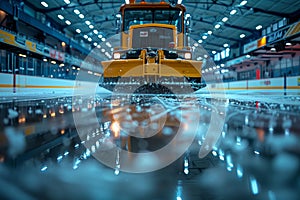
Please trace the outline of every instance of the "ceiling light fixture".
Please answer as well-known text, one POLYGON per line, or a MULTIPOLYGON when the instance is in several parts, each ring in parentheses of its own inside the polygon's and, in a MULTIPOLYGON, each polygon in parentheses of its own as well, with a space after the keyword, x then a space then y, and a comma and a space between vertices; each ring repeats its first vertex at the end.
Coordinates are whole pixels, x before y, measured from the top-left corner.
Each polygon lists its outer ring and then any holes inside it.
POLYGON ((89 26, 90 29, 93 29, 94 27, 91 23, 89 26))
POLYGON ((199 43, 201 44, 203 41, 204 40, 199 39, 198 42, 199 43))
POLYGON ((125 0, 125 3, 128 4, 131 2, 129 0, 125 0))
POLYGON ((229 47, 229 44, 225 43, 223 46, 226 48, 229 47))
POLYGON ((84 22, 88 25, 92 24, 91 23, 91 22, 87 20, 84 22))
POLYGON ((88 39, 88 36, 86 35, 82 36, 86 39, 88 39))
POLYGON ((45 2, 43 1, 42 0, 41 5, 47 8, 48 6, 49 5, 45 2))
POLYGON ((92 38, 89 37, 88 40, 90 43, 92 40, 92 38))
POLYGON ((63 1, 67 4, 70 4, 70 0, 65 0, 63 1))
POLYGON ((240 38, 244 38, 246 35, 242 33, 241 35, 240 33, 240 38))
POLYGON ((216 51, 212 51, 212 54, 216 54, 216 51))
POLYGON ((83 19, 84 17, 84 15, 83 14, 79 14, 79 18, 83 19))
POLYGON ((177 3, 177 4, 181 4, 182 2, 182 0, 178 0, 177 3))
POLYGON ((100 33, 100 35, 98 35, 98 38, 101 39, 103 37, 100 33))
POLYGON ((204 39, 207 39, 207 35, 204 35, 203 34, 202 39, 206 40, 204 39))
POLYGON ((227 22, 229 18, 228 17, 224 17, 222 20, 223 22, 227 22))
POLYGON ((68 20, 67 20, 64 22, 68 25, 71 25, 71 22, 68 20))
POLYGON ((258 30, 262 29, 262 25, 257 25, 256 28, 256 30, 258 30))
POLYGON ((94 34, 98 35, 97 34, 99 33, 98 30, 94 29, 96 30, 93 30, 94 34))
POLYGON ((74 9, 74 13, 78 15, 80 14, 80 11, 78 9, 74 9))
POLYGON ((64 19, 64 15, 63 17, 60 13, 59 15, 57 15, 58 18, 62 20, 64 19))
POLYGON ((242 0, 244 1, 241 1, 240 5, 243 6, 247 4, 247 0, 242 0))
POLYGON ((212 35, 213 32, 209 30, 207 33, 210 35, 212 35))
POLYGON ((81 33, 81 30, 77 28, 76 31, 77 33, 81 33))
POLYGON ((238 10, 234 9, 230 11, 230 15, 233 15, 237 13, 237 11, 238 10))
POLYGON ((219 23, 215 25, 215 29, 219 29, 221 26, 219 23))
POLYGON ((111 48, 111 44, 108 42, 106 42, 106 45, 111 48))

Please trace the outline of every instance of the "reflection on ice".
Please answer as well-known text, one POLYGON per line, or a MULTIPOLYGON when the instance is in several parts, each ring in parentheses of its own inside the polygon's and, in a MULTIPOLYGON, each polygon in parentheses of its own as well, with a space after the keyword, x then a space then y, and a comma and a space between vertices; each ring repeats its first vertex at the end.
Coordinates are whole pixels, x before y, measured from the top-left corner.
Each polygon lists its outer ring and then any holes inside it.
MULTIPOLYGON (((189 193, 184 191, 190 187, 204 198, 209 194, 216 199, 263 199, 274 200, 297 199, 300 188, 299 129, 299 106, 243 100, 224 100, 226 110, 221 111, 208 99, 198 99, 200 111, 200 118, 195 117, 194 108, 188 104, 182 107, 175 100, 167 101, 159 97, 153 100, 161 106, 155 106, 148 102, 138 105, 128 104, 128 99, 122 97, 109 105, 110 101, 106 99, 88 100, 79 97, 77 102, 66 102, 58 100, 51 103, 39 101, 39 107, 34 104, 27 108, 18 105, 5 108, 5 117, 0 122, 6 126, 5 137, 9 142, 9 153, 12 158, 24 151, 26 139, 25 129, 10 129, 13 125, 28 126, 35 123, 39 125, 37 130, 41 131, 40 140, 32 140, 32 144, 38 143, 35 148, 49 137, 49 142, 63 136, 70 136, 72 132, 70 120, 67 116, 73 112, 82 114, 81 122, 84 132, 82 140, 73 141, 71 138, 65 137, 60 141, 61 147, 59 151, 45 150, 52 158, 40 154, 39 163, 35 162, 29 166, 25 165, 15 169, 9 169, 0 164, 0 198, 7 199, 123 199, 194 199, 184 197, 189 193), (161 141, 161 137, 171 138, 179 123, 184 123, 183 130, 190 130, 189 134, 196 132, 196 140, 187 152, 194 148, 189 154, 184 154, 178 161, 178 168, 173 168, 175 176, 164 173, 158 174, 129 174, 121 171, 125 163, 131 161, 129 156, 122 160, 119 149, 130 150, 133 146, 138 153, 151 153, 151 141, 144 138, 128 142, 127 136, 142 136, 135 133, 143 133, 146 137, 155 130, 160 131, 162 136, 153 142, 161 141), (200 159, 198 155, 200 147, 205 146, 205 142, 209 136, 207 132, 210 126, 218 122, 215 118, 211 118, 212 112, 220 116, 224 116, 226 111, 226 119, 217 142, 211 146, 212 150, 207 157, 200 159), (99 152, 107 152, 115 150, 112 155, 112 169, 105 167, 99 163, 93 162, 93 156, 99 152), (94 128, 90 118, 90 112, 100 112, 99 120, 100 126, 94 128), (207 159, 216 166, 209 169, 201 165, 207 159), (192 121, 197 121, 199 126, 190 126, 192 121), (158 120, 167 115, 168 121, 158 120), (49 127, 41 127, 49 123, 49 127)), ((138 156, 134 161, 134 167, 143 168, 159 163, 161 158, 169 158, 169 153, 161 157, 154 155, 146 157, 138 156)), ((179 142, 171 148, 176 150, 181 147, 179 142)), ((5 157, 0 157, 0 162, 4 161, 5 157)), ((34 135, 28 131, 29 136, 34 135)), ((161 146, 157 145, 156 150, 161 146)))

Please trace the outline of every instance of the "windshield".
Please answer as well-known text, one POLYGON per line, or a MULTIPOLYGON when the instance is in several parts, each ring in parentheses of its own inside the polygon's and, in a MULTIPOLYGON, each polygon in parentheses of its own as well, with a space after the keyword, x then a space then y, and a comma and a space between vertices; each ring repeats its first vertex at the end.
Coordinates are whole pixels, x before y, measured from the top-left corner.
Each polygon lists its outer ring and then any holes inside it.
POLYGON ((128 31, 130 26, 132 25, 143 24, 155 23, 164 24, 175 25, 177 28, 177 32, 182 32, 182 26, 181 28, 182 20, 182 11, 179 9, 173 8, 175 9, 126 9, 124 15, 124 30, 122 31, 128 31))

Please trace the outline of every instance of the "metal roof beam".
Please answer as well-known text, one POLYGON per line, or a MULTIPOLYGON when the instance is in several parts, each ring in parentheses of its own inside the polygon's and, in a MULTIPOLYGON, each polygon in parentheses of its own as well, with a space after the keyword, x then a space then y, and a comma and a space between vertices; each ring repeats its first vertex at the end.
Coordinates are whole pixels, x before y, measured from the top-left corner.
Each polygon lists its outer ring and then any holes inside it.
POLYGON ((215 46, 221 48, 225 48, 221 45, 210 42, 205 41, 205 42, 202 43, 202 46, 205 46, 206 44, 211 46, 215 46))
MULTIPOLYGON (((240 30, 255 34, 255 35, 259 35, 260 32, 256 30, 252 29, 245 28, 234 25, 229 24, 227 23, 223 23, 223 26, 229 28, 240 30)), ((211 23, 211 22, 203 20, 201 17, 199 20, 195 19, 192 19, 195 21, 207 24, 211 24, 209 25, 213 26, 215 25, 211 23)))
MULTIPOLYGON (((70 9, 75 8, 82 7, 95 4, 99 6, 100 5, 96 2, 80 3, 70 6, 68 5, 58 6, 60 7, 47 8, 43 9, 45 8, 38 8, 31 3, 30 1, 26 0, 25 1, 27 5, 29 5, 34 8, 34 10, 38 11, 39 12, 44 12, 42 13, 48 12, 46 13, 60 10, 63 8, 64 9, 70 9)), ((119 5, 110 7, 111 8, 118 8, 121 6, 119 5)), ((110 4, 114 4, 111 2, 101 2, 101 4, 105 3, 105 4, 109 3, 110 4)))
MULTIPOLYGON (((243 40, 241 39, 236 39, 223 36, 214 34, 210 35, 213 37, 220 38, 226 40, 237 42, 241 42, 243 40)), ((196 37, 198 36, 199 38, 199 35, 195 34, 190 34, 196 37)))
POLYGON ((285 18, 290 18, 290 15, 288 14, 278 12, 265 10, 260 8, 256 8, 244 5, 246 6, 243 7, 249 10, 251 10, 255 13, 256 12, 260 12, 266 14, 280 17, 285 18))

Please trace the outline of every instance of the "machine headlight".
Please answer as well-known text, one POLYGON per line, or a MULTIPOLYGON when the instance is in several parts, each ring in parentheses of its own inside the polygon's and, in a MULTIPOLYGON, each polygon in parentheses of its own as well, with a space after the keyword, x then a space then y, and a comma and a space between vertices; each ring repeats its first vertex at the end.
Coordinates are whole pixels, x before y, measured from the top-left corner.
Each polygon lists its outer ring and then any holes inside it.
POLYGON ((113 58, 116 60, 120 59, 121 55, 120 53, 113 53, 113 58))
POLYGON ((184 58, 187 59, 191 59, 192 58, 192 54, 189 52, 185 53, 184 54, 184 58))

